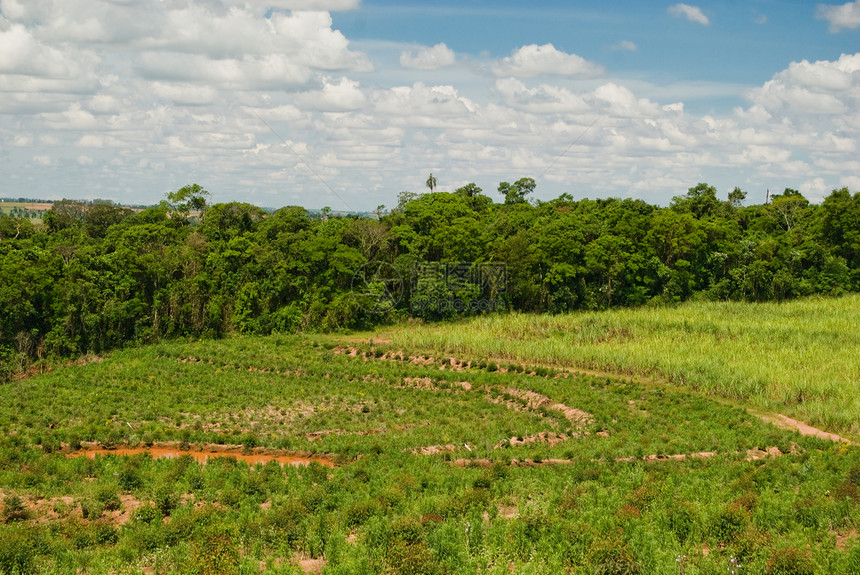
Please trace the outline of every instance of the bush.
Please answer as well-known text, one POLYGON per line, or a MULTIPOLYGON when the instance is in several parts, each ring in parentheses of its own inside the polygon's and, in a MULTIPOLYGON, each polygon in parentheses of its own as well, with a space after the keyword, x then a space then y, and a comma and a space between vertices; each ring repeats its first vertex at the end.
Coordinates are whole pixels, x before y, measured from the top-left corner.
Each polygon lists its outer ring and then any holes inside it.
POLYGON ((847 557, 847 575, 860 575, 860 544, 855 543, 848 552, 847 557))
POLYGON ((96 501, 102 505, 105 511, 113 511, 118 510, 121 506, 121 501, 115 489, 109 486, 103 486, 96 492, 96 501))
POLYGON ((354 502, 347 508, 345 522, 348 527, 356 527, 362 525, 372 516, 379 512, 380 508, 378 502, 372 501, 358 501, 354 502))
POLYGON ((440 572, 438 564, 434 560, 424 539, 424 531, 420 521, 412 518, 403 518, 390 525, 388 533, 388 545, 386 549, 386 561, 392 572, 401 575, 432 575, 440 572))
POLYGON ((227 528, 217 525, 208 527, 201 540, 194 542, 189 559, 190 563, 188 572, 198 575, 225 575, 238 574, 240 561, 239 552, 232 533, 227 528))
POLYGON ((34 563, 36 553, 33 544, 32 539, 22 532, 5 532, 0 539, 0 573, 12 575, 10 574, 24 575, 35 572, 34 563))
POLYGON ((635 553, 626 543, 618 541, 603 541, 593 548, 589 559, 594 575, 637 575, 643 572, 642 566, 638 561, 635 553))
POLYGON ((440 572, 439 567, 431 556, 428 546, 425 542, 408 543, 399 541, 387 549, 387 562, 392 572, 398 575, 433 575, 440 572))
POLYGON ((178 498, 168 485, 161 485, 156 490, 153 497, 155 505, 162 515, 169 516, 173 510, 178 506, 178 498))
POLYGON ((815 564, 811 552, 807 549, 802 550, 791 546, 790 548, 778 549, 773 552, 767 562, 766 567, 766 571, 767 575, 814 575, 815 571, 815 564))
POLYGON ((129 462, 126 462, 123 466, 119 473, 118 480, 120 488, 125 491, 130 491, 138 489, 142 486, 143 482, 137 467, 129 462))
POLYGON ((145 505, 147 506, 142 506, 136 510, 131 519, 141 523, 152 524, 156 522, 161 522, 162 518, 162 514, 158 508, 152 505, 145 505))
POLYGON ((693 509, 687 504, 683 502, 670 508, 667 513, 667 517, 669 529, 674 533, 679 543, 685 544, 691 536, 695 527, 696 521, 696 515, 693 509))
POLYGON ((731 541, 734 536, 744 530, 749 521, 749 514, 743 507, 731 506, 717 514, 712 520, 710 528, 711 535, 718 541, 722 543, 727 543, 731 541))
POLYGON ((3 515, 2 513, 4 523, 9 523, 26 520, 29 518, 29 513, 21 497, 14 495, 10 495, 3 498, 3 515))

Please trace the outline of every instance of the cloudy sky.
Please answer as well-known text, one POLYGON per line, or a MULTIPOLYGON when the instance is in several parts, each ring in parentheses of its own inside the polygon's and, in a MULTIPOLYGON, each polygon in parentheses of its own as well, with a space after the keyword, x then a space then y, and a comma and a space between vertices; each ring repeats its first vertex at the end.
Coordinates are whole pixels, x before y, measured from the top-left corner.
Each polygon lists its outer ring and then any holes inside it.
POLYGON ((761 203, 766 189, 796 188, 818 201, 836 187, 860 188, 860 2, 823 4, 798 0, 719 0, 687 4, 614 0, 601 3, 565 0, 526 3, 519 0, 93 0, 0 0, 0 196, 50 198, 107 198, 126 203, 157 203, 167 192, 193 182, 208 188, 215 201, 246 201, 265 206, 299 205, 357 211, 395 205, 399 191, 421 192, 431 171, 445 192, 473 181, 496 198, 497 183, 527 176, 537 179, 536 197, 636 197, 663 205, 702 180, 716 186, 723 196, 736 185, 749 192, 748 202, 761 203))

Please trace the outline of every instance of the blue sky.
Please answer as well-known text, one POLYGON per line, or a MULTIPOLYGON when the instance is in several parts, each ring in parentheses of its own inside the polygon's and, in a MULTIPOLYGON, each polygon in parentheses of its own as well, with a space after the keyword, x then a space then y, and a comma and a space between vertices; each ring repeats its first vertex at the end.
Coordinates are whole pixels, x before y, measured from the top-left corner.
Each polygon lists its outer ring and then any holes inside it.
POLYGON ((536 2, 488 1, 394 2, 387 0, 143 0, 0 0, 0 174, 4 175, 0 196, 107 198, 126 203, 155 203, 167 193, 193 181, 206 187, 217 201, 245 201, 272 207, 292 204, 358 211, 394 204, 400 191, 421 192, 431 170, 444 192, 473 181, 493 196, 498 183, 526 176, 538 178, 537 197, 637 197, 663 205, 701 180, 716 185, 722 196, 738 185, 760 202, 766 189, 797 188, 816 202, 836 187, 860 188, 860 2, 753 1, 749 2, 536 2))

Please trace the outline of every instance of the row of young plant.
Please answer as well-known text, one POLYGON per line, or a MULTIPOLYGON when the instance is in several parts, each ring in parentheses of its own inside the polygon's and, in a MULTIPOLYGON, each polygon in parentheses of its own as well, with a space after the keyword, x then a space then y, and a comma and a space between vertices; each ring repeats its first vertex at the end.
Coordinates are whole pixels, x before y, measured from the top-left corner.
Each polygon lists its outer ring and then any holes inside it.
POLYGON ((791 189, 772 197, 768 204, 744 207, 737 200, 721 201, 713 187, 701 183, 663 208, 632 199, 576 200, 566 194, 552 201, 528 203, 523 195, 535 187, 526 178, 504 189, 519 191, 497 205, 473 183, 452 193, 404 194, 396 208, 377 219, 311 217, 303 208, 285 207, 271 214, 255 206, 236 202, 207 206, 207 192, 195 184, 168 195, 170 201, 138 212, 103 202, 56 201, 41 227, 0 214, 0 378, 27 369, 29 362, 56 355, 75 356, 173 336, 218 337, 231 331, 256 334, 365 327, 412 317, 435 320, 502 310, 561 312, 680 301, 694 298, 766 301, 860 289, 860 194, 838 189, 816 206, 791 189))
POLYGON ((380 359, 385 350, 368 344, 353 357, 337 351, 334 343, 304 339, 298 336, 230 338, 211 342, 167 343, 114 353, 104 361, 65 368, 3 387, 0 405, 0 431, 53 452, 96 441, 105 446, 151 444, 159 442, 240 444, 249 449, 260 447, 339 453, 349 457, 360 455, 375 438, 384 438, 390 448, 409 451, 432 445, 454 445, 456 457, 492 457, 499 442, 544 433, 579 435, 575 444, 511 446, 507 456, 592 459, 718 451, 726 454, 778 446, 784 453, 792 449, 784 434, 748 415, 743 409, 722 405, 675 387, 648 387, 634 381, 573 374, 550 368, 476 361, 473 369, 452 372, 449 358, 441 356, 432 362, 418 354, 397 359, 380 359), (509 390, 532 391, 589 414, 592 422, 580 427, 546 406, 530 409, 526 400, 509 390))
POLYGON ((377 344, 360 344, 351 357, 339 341, 323 337, 272 336, 201 342, 175 342, 119 352, 82 366, 71 366, 0 388, 0 572, 213 573, 300 572, 300 559, 320 559, 326 573, 509 573, 675 573, 725 573, 733 556, 747 573, 860 573, 860 547, 850 533, 860 525, 860 453, 854 448, 782 432, 735 408, 680 389, 596 376, 563 376, 559 370, 529 366, 520 371, 485 358, 466 371, 450 371, 450 360, 377 344), (143 444, 158 437, 180 448, 205 442, 244 443, 247 449, 286 447, 329 453, 339 466, 281 467, 274 463, 252 467, 227 457, 201 464, 188 457, 171 460, 141 456, 69 457, 77 439, 110 445, 143 444), (574 433, 553 409, 530 409, 515 390, 528 391, 588 412, 594 420, 577 437, 555 445, 496 446, 500 439, 545 431, 574 433), (616 459, 661 454, 693 454, 713 450, 715 456, 649 463, 616 459), (456 450, 446 455, 415 455, 415 447, 450 443, 456 450), (778 447, 783 455, 748 462, 748 450, 778 447), (524 461, 568 460, 554 465, 522 465, 524 461), (310 440, 316 431, 333 431, 310 440))
POLYGON ((848 295, 837 298, 812 297, 783 303, 691 302, 676 307, 647 307, 550 316, 522 314, 483 317, 461 322, 387 329, 383 335, 401 346, 468 357, 487 355, 507 361, 566 366, 575 365, 592 369, 650 376, 787 414, 821 427, 856 436, 860 431, 860 404, 857 386, 860 358, 854 351, 860 344, 860 296, 848 295))
POLYGON ((157 572, 254 573, 264 564, 275 572, 300 572, 290 565, 301 558, 322 558, 327 573, 506 573, 512 565, 517 573, 677 573, 676 558, 684 556, 686 573, 722 573, 736 556, 747 573, 860 573, 860 546, 848 536, 860 521, 857 492, 860 476, 856 454, 830 450, 751 463, 718 459, 689 463, 580 463, 562 467, 517 468, 500 459, 488 469, 451 467, 439 459, 398 454, 371 454, 350 465, 331 470, 316 465, 299 469, 270 464, 253 468, 230 459, 215 459, 203 466, 189 458, 156 461, 146 457, 69 458, 3 442, 2 452, 20 454, 2 465, 3 498, 0 546, 0 572, 107 573, 157 572))

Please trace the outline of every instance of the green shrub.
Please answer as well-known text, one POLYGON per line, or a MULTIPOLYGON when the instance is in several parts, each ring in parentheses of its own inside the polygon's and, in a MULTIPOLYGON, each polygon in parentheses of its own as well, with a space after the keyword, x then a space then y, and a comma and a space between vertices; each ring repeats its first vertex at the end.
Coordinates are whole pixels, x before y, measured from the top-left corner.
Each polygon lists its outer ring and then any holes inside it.
POLYGON ((813 498, 807 498, 799 501, 795 505, 795 520, 801 525, 814 528, 818 526, 820 521, 820 516, 822 511, 821 504, 813 498))
POLYGON ((104 511, 104 507, 102 503, 89 499, 85 499, 80 502, 82 516, 84 519, 93 520, 100 518, 104 511))
POLYGON ((847 554, 847 575, 860 575, 860 545, 855 541, 854 545, 849 550, 847 554))
POLYGON ((637 575, 644 572, 633 549, 626 543, 620 541, 604 540, 593 547, 590 554, 589 561, 592 568, 591 572, 597 575, 637 575))
POLYGON ((27 533, 16 531, 5 531, 0 539, 0 573, 5 574, 9 574, 24 575, 35 572, 35 562, 36 552, 32 540, 27 533))
POLYGON ((239 573, 240 559, 238 547, 234 540, 234 536, 230 530, 220 525, 215 525, 207 528, 202 538, 193 543, 189 560, 190 564, 187 572, 197 575, 231 575, 239 573))
POLYGON ((92 525, 91 530, 92 528, 94 542, 99 545, 113 545, 117 543, 118 539, 118 532, 110 523, 102 522, 97 522, 92 525))
POLYGON ((685 544, 691 536, 695 527, 697 517, 695 512, 691 506, 685 502, 681 502, 670 507, 667 512, 668 527, 676 537, 679 543, 685 544))
POLYGON ((766 567, 766 571, 767 575, 814 575, 815 571, 815 563, 813 559, 811 551, 807 549, 799 549, 794 547, 780 549, 774 550, 767 562, 766 567))
POLYGON ((283 542, 294 549, 305 534, 305 520, 309 516, 307 508, 297 500, 291 499, 284 503, 272 508, 267 515, 267 521, 272 530, 276 532, 283 542))
POLYGON ((424 542, 408 543, 399 540, 387 549, 386 561, 393 574, 400 575, 434 575, 441 572, 439 566, 434 560, 426 543, 424 542))
POLYGON ((132 520, 138 522, 147 524, 151 524, 162 521, 162 515, 159 509, 153 505, 144 505, 137 509, 132 516, 132 520))
POLYGON ((142 486, 143 482, 137 467, 130 462, 126 462, 121 469, 118 476, 119 487, 125 491, 130 491, 138 489, 142 486))
POLYGON ((372 500, 367 501, 357 501, 350 504, 345 513, 345 522, 348 527, 355 527, 363 524, 371 517, 380 511, 379 502, 372 500))
POLYGON ((3 511, 2 515, 4 523, 10 523, 18 521, 23 521, 29 519, 29 513, 21 497, 16 495, 6 495, 3 500, 3 511))
POLYGON ((722 543, 729 543, 735 535, 744 530, 749 521, 749 514, 747 510, 741 507, 734 506, 730 506, 720 512, 712 519, 710 527, 710 534, 718 541, 722 543))
POLYGON ((115 488, 108 486, 103 486, 98 489, 95 497, 96 501, 101 504, 105 511, 113 511, 118 510, 121 506, 121 502, 120 498, 116 492, 115 488))
POLYGON ((421 521, 414 518, 402 518, 389 525, 388 534, 388 544, 385 551, 386 562, 393 573, 400 575, 432 575, 440 572, 439 566, 432 557, 425 541, 423 527, 421 521))
POLYGON ((153 495, 153 499, 155 506, 163 516, 169 516, 173 510, 178 506, 178 498, 171 488, 167 485, 163 484, 156 489, 153 495))
POLYGON ((732 547, 735 556, 747 562, 757 555, 761 556, 767 555, 771 544, 771 538, 767 531, 750 524, 745 530, 736 534, 733 540, 732 547))

